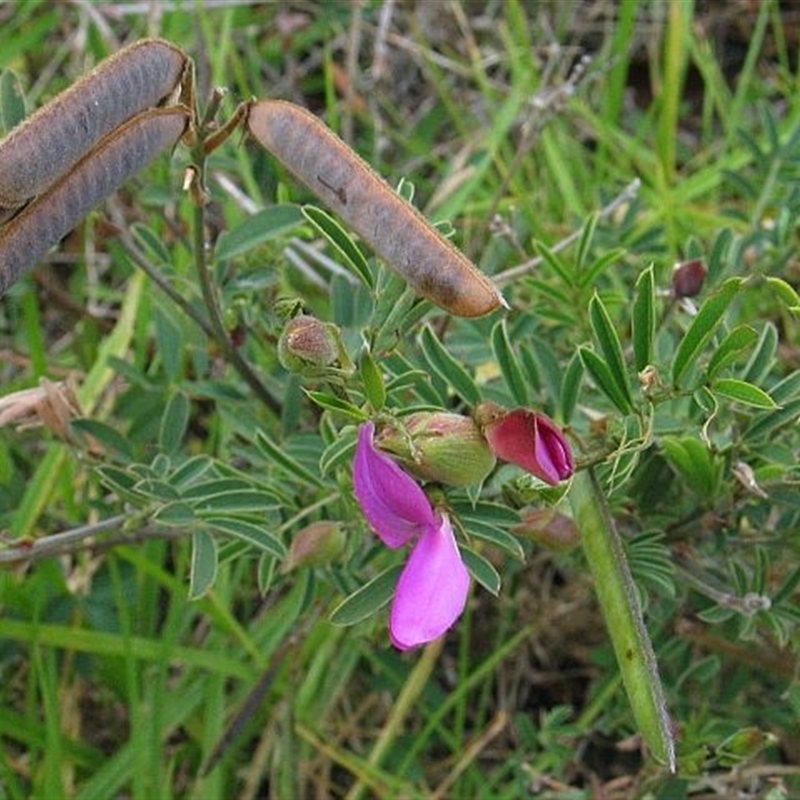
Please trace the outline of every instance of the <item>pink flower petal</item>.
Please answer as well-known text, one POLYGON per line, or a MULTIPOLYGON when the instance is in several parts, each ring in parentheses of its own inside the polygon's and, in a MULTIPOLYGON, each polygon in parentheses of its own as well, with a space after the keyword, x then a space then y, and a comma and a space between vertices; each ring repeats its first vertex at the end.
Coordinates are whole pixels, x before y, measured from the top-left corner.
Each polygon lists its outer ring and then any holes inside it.
POLYGON ((570 477, 574 471, 574 464, 571 449, 563 431, 549 418, 542 414, 535 414, 535 450, 546 470, 553 478, 553 484, 570 477))
POLYGON ((397 548, 407 544, 416 536, 435 524, 434 512, 427 497, 418 484, 387 456, 376 449, 373 444, 374 424, 369 422, 360 427, 354 463, 353 474, 355 495, 369 524, 389 548, 397 548))
POLYGON ((571 450, 562 430, 546 416, 524 409, 517 409, 503 415, 485 426, 484 432, 490 447, 494 454, 503 460, 517 465, 549 484, 554 485, 571 476, 574 470, 574 465, 571 450))
POLYGON ((449 519, 442 514, 435 523, 427 527, 414 548, 400 577, 390 615, 390 633, 393 644, 399 649, 404 650, 419 646, 439 638, 453 625, 463 612, 469 592, 470 578, 457 546, 449 519))

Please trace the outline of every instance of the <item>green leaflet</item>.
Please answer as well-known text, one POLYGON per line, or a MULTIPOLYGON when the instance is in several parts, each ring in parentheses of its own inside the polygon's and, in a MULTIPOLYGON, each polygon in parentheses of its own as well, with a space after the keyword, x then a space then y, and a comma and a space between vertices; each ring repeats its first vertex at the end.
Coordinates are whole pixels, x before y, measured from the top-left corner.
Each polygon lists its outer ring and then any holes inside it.
POLYGON ((218 567, 217 548, 214 538, 207 530, 197 529, 192 533, 192 553, 190 571, 189 599, 195 600, 202 596, 213 586, 216 576, 218 567))
POLYGON ((396 565, 382 572, 366 584, 343 600, 332 612, 329 619, 332 624, 342 626, 353 625, 366 619, 389 602, 394 594, 400 573, 403 569, 402 565, 396 565))
POLYGON ((517 405, 522 406, 527 406, 529 402, 528 387, 522 367, 509 339, 507 327, 505 319, 501 319, 492 329, 491 342, 494 355, 499 365, 505 381, 517 405))
POLYGON ((636 294, 633 306, 632 323, 632 332, 635 367, 639 372, 653 362, 653 342, 655 338, 656 325, 655 312, 655 288, 653 268, 651 264, 640 275, 636 284, 636 294))
POLYGON ((218 260, 223 261, 239 256, 272 239, 282 236, 288 231, 303 223, 303 215, 302 210, 293 204, 271 206, 248 217, 241 224, 229 231, 223 232, 220 236, 215 249, 215 255, 218 260))
POLYGON ((481 402, 480 393, 470 375, 450 354, 442 344, 429 326, 425 326, 422 331, 420 340, 424 356, 431 369, 453 388, 458 395, 473 408, 481 402))
POLYGON ((699 355, 721 322, 725 312, 745 281, 740 278, 730 278, 723 283, 717 291, 705 301, 680 343, 672 367, 672 379, 675 384, 679 384, 681 379, 689 369, 696 361, 699 355))
POLYGON ((608 375, 615 385, 615 394, 622 400, 622 404, 628 408, 632 408, 632 399, 627 370, 620 340, 605 306, 599 296, 595 294, 592 298, 589 305, 590 320, 593 332, 598 343, 608 369, 608 375))
POLYGON ((578 351, 583 365, 601 389, 621 412, 626 415, 632 411, 632 406, 630 398, 623 389, 621 389, 607 363, 596 353, 588 347, 581 347, 578 351))
POLYGON ((374 277, 366 258, 361 250, 352 238, 332 216, 316 206, 306 205, 301 208, 303 214, 331 243, 338 251, 352 271, 364 284, 370 290, 374 290, 374 277))
POLYGON ((711 389, 715 394, 751 407, 768 410, 775 410, 779 407, 768 393, 747 381, 733 379, 719 379, 712 384, 711 389))

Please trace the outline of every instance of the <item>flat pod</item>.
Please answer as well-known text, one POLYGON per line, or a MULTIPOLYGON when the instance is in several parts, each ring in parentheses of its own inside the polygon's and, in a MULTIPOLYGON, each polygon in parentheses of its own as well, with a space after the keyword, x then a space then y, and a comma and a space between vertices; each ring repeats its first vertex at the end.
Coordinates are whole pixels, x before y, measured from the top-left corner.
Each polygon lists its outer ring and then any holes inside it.
POLYGON ((0 230, 0 297, 22 274, 33 266, 54 245, 83 219, 91 209, 116 190, 131 176, 146 166, 161 152, 176 145, 185 130, 190 118, 190 109, 180 105, 144 111, 127 122, 108 136, 50 188, 27 206, 0 230))
POLYGON ((17 208, 44 191, 105 136, 134 115, 161 102, 176 90, 189 61, 185 53, 170 43, 159 39, 145 39, 134 43, 98 64, 94 69, 10 131, 0 143, 0 210, 17 208))
POLYGON ((409 203, 404 200, 349 147, 309 111, 284 101, 262 101, 251 104, 248 115, 248 127, 257 140, 285 166, 292 174, 330 207, 421 295, 453 314, 468 317, 482 316, 506 304, 492 282, 449 242, 409 203))

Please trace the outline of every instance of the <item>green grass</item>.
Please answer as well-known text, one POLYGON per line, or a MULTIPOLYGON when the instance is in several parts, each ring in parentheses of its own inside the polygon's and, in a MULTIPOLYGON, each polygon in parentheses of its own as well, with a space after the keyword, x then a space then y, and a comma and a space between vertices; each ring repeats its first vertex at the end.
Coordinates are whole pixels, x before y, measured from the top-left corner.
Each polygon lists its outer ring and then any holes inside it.
POLYGON ((797 231, 800 218, 800 78, 792 28, 775 1, 741 7, 747 37, 723 15, 689 2, 623 1, 603 25, 584 3, 509 2, 395 5, 383 39, 381 3, 169 4, 159 16, 113 14, 122 4, 11 3, 0 7, 0 67, 20 76, 30 112, 127 41, 158 34, 184 48, 195 60, 201 108, 212 86, 226 86, 220 122, 247 98, 283 97, 311 108, 391 182, 411 181, 415 204, 435 223, 450 223, 458 245, 501 284, 511 311, 476 320, 456 319, 413 297, 400 279, 325 223, 324 236, 297 204, 317 201, 250 138, 236 131, 204 164, 211 203, 200 212, 180 186, 194 153, 182 145, 130 182, 0 301, 0 399, 48 380, 71 380, 84 417, 62 438, 54 427, 0 426, 0 796, 11 798, 588 798, 613 798, 792 797, 800 793, 798 654, 800 570, 798 307, 797 231), (477 576, 466 613, 446 638, 406 655, 390 647, 384 580, 344 607, 340 604, 405 558, 380 546, 352 496, 355 425, 425 408, 471 413, 475 399, 542 410, 567 428, 581 472, 573 485, 547 489, 509 465, 500 465, 479 488, 428 487, 432 501, 449 509, 477 576), (338 327, 342 357, 335 367, 289 373, 280 363, 277 344, 287 320, 300 308, 338 327), (298 535, 318 521, 333 521, 344 534, 310 566, 287 569, 298 535), (551 548, 553 530, 520 523, 546 508, 582 525, 587 548, 551 548), (695 257, 709 268, 701 294, 683 302, 670 293, 673 265, 695 257), (675 729, 677 773, 652 756, 675 729), (655 713, 662 690, 670 722, 655 713), (223 258, 196 246, 202 236, 223 258))

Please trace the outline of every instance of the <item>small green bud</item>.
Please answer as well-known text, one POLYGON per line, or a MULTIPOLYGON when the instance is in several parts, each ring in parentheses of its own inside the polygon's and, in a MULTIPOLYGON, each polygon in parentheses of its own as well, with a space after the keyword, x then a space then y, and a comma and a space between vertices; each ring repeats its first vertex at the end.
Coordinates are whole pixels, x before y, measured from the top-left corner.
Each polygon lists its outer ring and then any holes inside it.
POLYGON ((312 316, 301 314, 288 321, 280 337, 278 344, 278 356, 282 365, 291 372, 304 372, 311 368, 328 367, 337 360, 339 353, 339 331, 333 324, 323 322, 312 316))
POLYGON ((321 521, 310 524, 298 531, 292 538, 287 559, 283 566, 283 573, 302 567, 316 566, 331 562, 342 552, 345 542, 345 533, 341 523, 333 521, 321 521))
POLYGON ((496 461, 477 425, 470 417, 444 412, 419 412, 403 418, 396 426, 384 428, 376 438, 376 443, 379 448, 390 453, 411 473, 418 479, 437 482, 455 486, 466 486, 482 482, 495 466, 496 461))
POLYGON ((717 760, 720 766, 731 767, 750 761, 768 746, 774 745, 777 741, 775 735, 755 727, 748 727, 738 730, 727 738, 716 747, 717 760))

